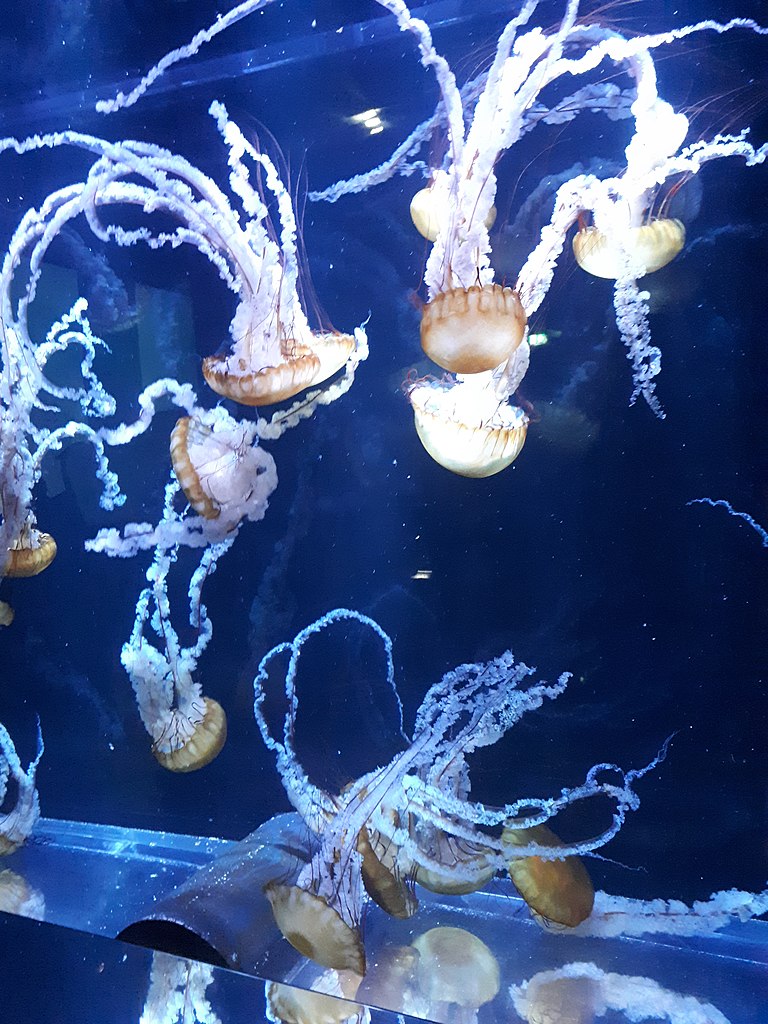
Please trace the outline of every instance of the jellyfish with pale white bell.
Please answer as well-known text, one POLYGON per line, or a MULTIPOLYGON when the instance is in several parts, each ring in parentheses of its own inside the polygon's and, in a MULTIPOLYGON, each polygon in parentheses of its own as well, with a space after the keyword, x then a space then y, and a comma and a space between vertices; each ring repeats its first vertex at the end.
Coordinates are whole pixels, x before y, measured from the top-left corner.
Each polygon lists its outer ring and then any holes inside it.
POLYGON ((293 641, 276 646, 262 659, 254 682, 256 718, 265 743, 273 752, 288 797, 317 839, 310 860, 291 884, 278 877, 264 888, 279 930, 297 951, 326 967, 363 974, 367 965, 360 926, 366 893, 390 915, 405 918, 416 911, 414 885, 448 895, 471 893, 508 868, 511 860, 532 857, 555 861, 587 853, 610 841, 638 801, 632 783, 658 763, 659 757, 639 771, 624 772, 610 764, 591 769, 583 783, 549 799, 522 799, 494 809, 471 799, 468 757, 477 748, 493 744, 528 711, 563 693, 568 679, 564 674, 555 685, 525 683, 533 670, 515 662, 510 652, 485 664, 461 665, 430 688, 417 713, 411 737, 402 728, 402 706, 395 688, 391 640, 374 620, 350 609, 336 609, 301 631, 293 641), (387 764, 372 770, 335 795, 311 781, 301 764, 294 743, 299 702, 297 675, 302 650, 309 638, 336 623, 351 621, 372 630, 384 644, 387 683, 395 697, 404 749, 387 764), (576 801, 603 797, 614 803, 611 821, 597 837, 557 847, 534 831, 518 846, 505 834, 508 829, 533 830, 576 801), (264 710, 268 684, 277 672, 274 662, 287 660, 283 686, 286 708, 281 739, 273 735, 264 710), (372 852, 377 862, 365 866, 372 852))
POLYGON ((496 957, 484 942, 466 929, 442 926, 431 929, 413 940, 412 945, 419 954, 414 973, 416 988, 426 1004, 425 1008, 428 1019, 445 1021, 451 1024, 473 1024, 481 1007, 496 998, 500 988, 500 968, 496 957))
POLYGON ((38 766, 44 750, 42 735, 38 723, 37 740, 37 754, 25 771, 22 765, 10 735, 0 722, 0 808, 4 804, 8 791, 8 784, 11 780, 16 788, 12 806, 6 811, 0 814, 0 856, 10 854, 22 846, 32 832, 40 816, 39 800, 35 779, 38 766))

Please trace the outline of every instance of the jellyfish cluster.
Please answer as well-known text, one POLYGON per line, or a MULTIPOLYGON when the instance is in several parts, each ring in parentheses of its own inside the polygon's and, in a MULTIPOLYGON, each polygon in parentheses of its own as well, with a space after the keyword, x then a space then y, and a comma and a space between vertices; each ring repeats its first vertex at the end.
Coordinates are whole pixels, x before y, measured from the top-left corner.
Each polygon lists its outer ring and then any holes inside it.
POLYGON ((311 637, 336 624, 352 621, 366 627, 382 640, 386 661, 386 678, 403 712, 395 684, 391 639, 374 620, 351 609, 335 609, 301 631, 292 642, 280 644, 264 656, 255 679, 255 714, 265 743, 275 754, 279 773, 289 799, 317 839, 312 858, 291 885, 276 879, 265 888, 280 933, 301 953, 325 967, 365 974, 366 959, 360 930, 364 893, 392 917, 407 918, 416 912, 418 886, 443 895, 461 895, 477 891, 499 872, 508 872, 534 914, 547 922, 574 928, 592 912, 594 894, 589 875, 578 857, 602 847, 619 831, 628 813, 640 804, 633 784, 663 759, 664 749, 645 767, 627 772, 612 763, 594 766, 580 785, 564 789, 553 798, 520 798, 498 808, 470 799, 471 781, 467 757, 478 748, 495 744, 528 712, 563 694, 569 678, 565 673, 553 684, 529 682, 534 670, 515 661, 510 651, 487 663, 459 665, 429 689, 417 713, 411 736, 398 724, 405 748, 386 765, 372 769, 338 793, 326 791, 309 778, 299 759, 294 742, 299 701, 297 678, 302 650, 311 637), (572 804, 599 797, 613 803, 610 823, 599 833, 576 843, 563 843, 545 823, 572 804), (281 678, 286 707, 281 738, 274 737, 263 708, 275 675, 281 678), (284 674, 274 669, 277 661, 285 663, 284 674))
MULTIPOLYGON (((216 100, 209 105, 210 140, 226 158, 225 183, 158 143, 65 131, 0 140, 0 159, 57 159, 64 150, 85 154, 90 164, 79 182, 63 172, 60 185, 20 219, 0 266, 0 580, 32 579, 56 558, 55 525, 37 521, 35 499, 45 457, 78 440, 91 445, 106 516, 127 502, 110 459, 153 428, 170 405, 175 423, 164 436, 159 509, 117 527, 107 517, 82 544, 89 556, 144 560, 132 628, 119 653, 155 758, 162 767, 181 774, 203 768, 217 756, 235 725, 201 674, 214 626, 203 596, 205 584, 243 532, 264 519, 279 479, 272 444, 347 394, 368 354, 368 321, 340 332, 313 322, 303 296, 301 219, 280 161, 259 146, 216 100), (48 250, 77 217, 106 249, 196 250, 230 292, 231 316, 224 346, 211 339, 193 381, 164 376, 146 383, 124 411, 104 383, 112 354, 89 320, 88 302, 79 297, 41 337, 29 325, 48 250)), ((739 32, 768 36, 768 28, 748 19, 708 20, 658 33, 629 35, 580 15, 580 0, 563 0, 561 18, 550 29, 534 24, 539 0, 526 0, 503 27, 487 68, 463 83, 434 45, 431 29, 400 0, 375 0, 411 40, 439 90, 438 107, 379 166, 307 194, 310 202, 338 203, 398 176, 421 176, 409 207, 414 228, 429 245, 423 276, 419 342, 436 373, 408 375, 403 409, 427 454, 444 469, 467 479, 494 477, 513 463, 525 446, 531 411, 517 392, 536 356, 531 320, 545 303, 567 250, 581 272, 611 281, 616 326, 632 368, 631 404, 641 397, 659 418, 665 416, 656 388, 662 356, 651 335, 646 278, 674 260, 686 246, 686 225, 658 204, 660 189, 719 159, 734 158, 750 168, 766 162, 768 143, 752 142, 747 129, 694 140, 688 117, 659 94, 655 56, 690 36, 739 32), (493 232, 499 218, 498 169, 538 125, 563 125, 589 114, 627 122, 628 145, 607 169, 576 167, 553 180, 546 221, 510 279, 496 273, 493 232)), ((270 1014, 291 1024, 338 1019, 329 998, 372 998, 376 977, 369 969, 361 921, 368 902, 395 919, 417 914, 420 889, 451 898, 476 892, 500 875, 509 878, 539 924, 580 934, 700 933, 768 910, 768 894, 719 893, 703 904, 641 903, 595 891, 583 859, 613 839, 640 802, 634 785, 666 756, 666 743, 643 768, 597 763, 579 782, 550 797, 510 797, 495 807, 472 796, 471 754, 500 741, 527 713, 564 694, 569 676, 542 683, 509 651, 486 662, 459 665, 428 689, 407 731, 395 680, 392 642, 382 626, 361 612, 337 607, 261 657, 254 683, 256 720, 290 802, 312 835, 311 856, 292 878, 276 877, 264 889, 278 930, 297 952, 334 974, 304 1006, 277 983, 268 990, 270 1014), (382 641, 387 682, 398 710, 399 753, 338 789, 318 784, 303 766, 296 742, 300 664, 305 645, 322 632, 351 622, 382 641), (558 815, 583 800, 606 803, 611 813, 595 835, 564 842, 552 826, 558 815), (270 719, 276 685, 284 701, 281 729, 270 719)), ((437 927, 391 955, 387 966, 417 1010, 444 1001, 461 1007, 463 1024, 500 990, 498 965, 458 929, 437 927), (477 966, 456 986, 456 973, 469 962, 477 966)), ((0 855, 18 849, 39 816, 35 776, 43 746, 25 772, 8 733, 0 727, 0 855)), ((574 965, 568 974, 530 980, 511 995, 520 1015, 539 1020, 573 985, 603 1006, 638 1006, 616 995, 617 978, 574 965)), ((153 68, 134 90, 98 104, 103 114, 137 103, 158 77, 236 22, 268 6, 270 0, 244 0, 153 68)), ((158 960, 151 998, 160 1014, 164 992, 192 988, 202 1013, 208 1014, 206 971, 186 972, 158 960)), ((677 1009, 665 992, 639 987, 644 999, 677 1009)), ((765 530, 724 500, 699 499, 747 519, 765 537, 765 530)), ((0 597, 0 627, 13 627, 14 608, 0 597)))
MULTIPOLYGON (((0 150, 29 151, 77 147, 95 158, 85 181, 64 185, 24 217, 11 242, 0 278, 3 348, 0 493, 0 577, 33 576, 50 565, 57 551, 53 537, 37 528, 32 499, 44 456, 70 439, 85 438, 95 447, 104 509, 113 509, 126 501, 108 461, 108 449, 129 444, 150 428, 159 404, 170 401, 183 412, 169 438, 169 479, 160 520, 104 528, 84 544, 87 550, 125 558, 153 549, 155 557, 147 572, 148 587, 138 598, 134 629, 121 654, 156 756, 166 768, 185 771, 207 764, 221 748, 226 734, 226 718, 219 703, 203 696, 193 673, 213 631, 199 592, 244 522, 262 520, 278 480, 274 457, 260 445, 262 439, 274 440, 350 389, 359 362, 367 356, 367 340, 363 326, 348 334, 311 330, 299 297, 297 229, 291 198, 272 161, 248 142, 220 103, 210 110, 228 152, 231 187, 242 208, 238 212, 215 182, 183 158, 151 143, 113 142, 71 131, 0 142, 0 150), (152 382, 137 396, 138 416, 131 423, 109 424, 118 409, 92 368, 97 355, 107 349, 89 326, 86 301, 81 298, 38 344, 30 338, 26 313, 35 296, 43 259, 54 238, 78 215, 83 215, 97 239, 124 247, 143 245, 151 249, 191 245, 206 257, 236 298, 228 354, 206 356, 200 370, 212 393, 244 406, 264 407, 304 395, 270 419, 238 417, 221 406, 202 405, 191 384, 164 377, 152 382), (173 628, 165 581, 180 547, 203 548, 201 561, 190 577, 189 592, 196 643, 183 649, 173 628), (57 354, 77 346, 84 350, 82 387, 62 386, 46 370, 57 354), (74 405, 101 425, 70 420, 55 428, 35 422, 74 405), (120 221, 121 211, 140 210, 148 223, 127 229, 120 221), (14 309, 10 292, 21 266, 27 271, 27 283, 14 309), (275 198, 280 231, 272 225, 262 187, 275 198), (144 627, 149 618, 158 643, 148 641, 144 627), (252 166, 264 181, 249 178, 252 166), (114 209, 114 223, 104 219, 114 209)), ((14 611, 5 600, 0 605, 0 623, 10 626, 14 611)))

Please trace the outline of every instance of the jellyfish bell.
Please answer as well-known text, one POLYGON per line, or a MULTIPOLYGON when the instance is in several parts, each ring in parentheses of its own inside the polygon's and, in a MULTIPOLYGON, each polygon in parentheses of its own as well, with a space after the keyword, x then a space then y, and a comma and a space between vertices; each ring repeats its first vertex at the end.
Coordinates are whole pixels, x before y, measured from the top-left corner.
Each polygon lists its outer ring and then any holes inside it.
MULTIPOLYGON (((419 234, 430 242, 435 242, 441 229, 447 224, 451 214, 450 177, 443 171, 436 171, 431 183, 417 192, 413 197, 410 204, 410 217, 419 234)), ((490 230, 496 219, 496 207, 492 205, 485 219, 485 227, 490 230)))
POLYGON ((7 553, 7 560, 4 574, 9 577, 20 578, 32 577, 40 573, 50 566, 57 553, 57 546, 55 540, 50 534, 41 532, 34 527, 26 524, 20 536, 13 542, 7 553))
POLYGON ((342 369, 354 352, 357 344, 354 335, 332 332, 328 332, 321 334, 313 334, 311 340, 310 347, 313 353, 319 360, 320 365, 315 377, 312 381, 312 385, 320 385, 342 369))
POLYGON ((421 324, 421 342, 424 352, 437 364, 450 372, 468 374, 491 370, 506 362, 524 338, 527 319, 518 295, 513 289, 495 284, 439 291, 423 308, 421 324))
POLYGON ((237 519, 254 491, 254 480, 263 471, 262 452, 250 446, 252 439, 248 428, 241 425, 220 408, 179 418, 171 434, 170 453, 173 470, 186 497, 193 509, 206 519, 216 519, 223 513, 237 519))
POLYGON ((433 838, 433 867, 427 868, 419 864, 415 871, 414 879, 418 884, 434 893, 444 895, 465 895, 475 892, 484 886, 496 873, 496 866, 489 857, 489 851, 483 849, 480 845, 464 840, 460 845, 454 842, 451 836, 441 830, 436 830, 436 834, 433 838))
POLYGON ((218 702, 208 697, 203 697, 203 714, 193 716, 188 713, 182 713, 177 707, 171 714, 171 718, 163 734, 153 745, 152 750, 157 761, 166 769, 180 773, 192 772, 206 766, 219 754, 225 743, 227 734, 226 714, 218 702))
MULTIPOLYGON (((575 927, 591 915, 594 903, 594 889, 588 873, 579 857, 572 856, 559 860, 545 860, 537 856, 510 859, 509 870, 511 879, 536 918, 541 919, 547 926, 558 925, 569 928, 575 927)), ((500 841, 511 848, 529 845, 533 843, 547 847, 563 847, 562 841, 544 824, 526 828, 504 827, 500 841)))
POLYGON ((355 995, 361 979, 352 972, 342 971, 331 974, 334 984, 322 977, 316 988, 308 990, 280 983, 268 983, 266 991, 267 1003, 273 1019, 277 1018, 287 1024, 338 1024, 359 1014, 362 1008, 358 1004, 348 1001, 355 995), (335 988, 337 994, 318 990, 321 988, 335 988))
POLYGON ((418 381, 408 387, 408 397, 413 410, 417 433, 423 446, 436 462, 457 475, 472 478, 485 478, 499 473, 516 459, 523 447, 529 419, 521 409, 495 398, 485 379, 478 381, 468 376, 457 382, 418 381))
POLYGON ((364 887, 370 898, 390 916, 400 919, 406 919, 414 915, 418 906, 418 901, 409 887, 407 880, 403 878, 397 868, 396 859, 390 852, 394 844, 384 842, 382 835, 363 828, 358 835, 356 847, 362 858, 361 870, 364 887))
POLYGON ((244 405, 260 407, 281 402, 296 395, 314 383, 320 368, 320 359, 307 347, 289 341, 282 344, 282 359, 274 365, 264 365, 236 353, 204 357, 202 369, 204 378, 213 391, 223 397, 244 405))
POLYGON ((669 264, 681 251, 685 243, 685 227, 681 221, 673 218, 660 218, 638 227, 631 227, 614 237, 606 234, 594 226, 582 227, 573 238, 573 251, 579 266, 591 275, 606 279, 617 279, 623 275, 628 259, 633 267, 640 267, 637 276, 641 277, 654 272, 669 264))
POLYGON ((430 1003, 449 1003, 474 1010, 494 999, 500 989, 500 971, 498 962, 488 946, 473 934, 461 928, 449 927, 436 927, 417 937, 412 944, 419 954, 415 969, 416 981, 420 990, 430 1003))
POLYGON ((300 954, 323 966, 339 970, 349 970, 360 976, 365 974, 365 954, 359 930, 348 925, 334 909, 324 899, 297 886, 291 886, 272 881, 263 890, 270 903, 275 921, 282 935, 300 954))

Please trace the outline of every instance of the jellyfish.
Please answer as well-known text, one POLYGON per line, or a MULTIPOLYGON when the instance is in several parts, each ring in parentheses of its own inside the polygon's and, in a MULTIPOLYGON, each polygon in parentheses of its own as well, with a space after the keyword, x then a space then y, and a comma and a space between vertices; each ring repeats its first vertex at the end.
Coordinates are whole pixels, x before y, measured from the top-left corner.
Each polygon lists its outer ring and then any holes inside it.
POLYGON ((16 788, 15 802, 11 809, 0 814, 0 856, 14 852, 24 843, 31 833, 40 816, 38 793, 35 782, 36 771, 44 750, 42 736, 38 722, 36 755, 25 771, 22 766, 11 737, 4 726, 0 723, 0 807, 2 807, 7 795, 9 779, 14 781, 16 788))
MULTIPOLYGON (((153 562, 147 572, 148 587, 140 594, 132 635, 122 648, 121 661, 131 680, 143 723, 152 740, 152 753, 162 766, 174 772, 190 772, 206 766, 217 756, 226 741, 227 725, 225 712, 218 702, 202 693, 202 686, 194 677, 198 661, 210 641, 212 625, 201 597, 203 582, 216 568, 217 559, 233 544, 234 536, 206 548, 189 585, 190 624, 197 629, 197 641, 189 647, 182 647, 171 621, 171 613, 167 590, 167 576, 178 555, 178 549, 166 550, 158 545, 153 562), (152 644, 144 634, 148 621, 158 640, 158 645, 152 644)), ((175 488, 169 484, 166 509, 175 488)))
POLYGON ((428 1005, 428 1018, 468 1023, 476 1020, 478 1009, 495 998, 500 988, 500 968, 495 956, 484 942, 466 929, 453 927, 436 927, 417 937, 412 944, 419 954, 415 969, 415 984, 428 1005))
POLYGON ((225 519, 236 522, 248 515, 249 504, 260 489, 256 486, 256 479, 268 470, 265 461, 271 459, 263 450, 253 444, 255 428, 251 423, 240 424, 220 407, 210 410, 197 410, 193 415, 180 418, 171 433, 170 452, 173 471, 187 499, 194 510, 205 519, 216 519, 223 515, 225 519))
POLYGON ((355 335, 335 332, 312 333, 298 295, 297 226, 290 196, 271 160, 247 141, 221 104, 215 102, 210 109, 227 144, 233 189, 238 193, 251 219, 244 240, 249 250, 249 269, 243 276, 239 305, 230 328, 232 344, 229 353, 207 357, 203 362, 203 374, 210 387, 220 395, 249 406, 262 406, 284 401, 313 386, 323 383, 343 368, 355 354, 357 344, 355 335), (265 185, 277 201, 280 223, 279 243, 269 235, 267 210, 258 191, 251 186, 243 159, 246 155, 263 168, 265 185))
POLYGON ((349 972, 339 972, 329 971, 314 983, 310 990, 275 982, 267 983, 265 990, 267 1005, 267 1018, 272 1021, 281 1021, 285 1024, 338 1024, 351 1018, 361 1019, 364 1011, 361 1005, 347 1001, 354 996, 360 981, 359 977, 349 972))
POLYGON ((45 919, 45 900, 43 894, 38 890, 29 885, 27 881, 18 873, 4 868, 0 873, 0 912, 41 921, 45 919))
POLYGON ((643 277, 664 267, 678 255, 685 243, 685 228, 683 222, 674 218, 662 218, 637 227, 630 227, 622 239, 605 234, 593 226, 586 226, 578 230, 573 238, 572 244, 575 257, 580 267, 594 276, 607 279, 619 279, 622 275, 627 252, 637 266, 637 278, 643 277))
POLYGON ((31 516, 19 535, 12 543, 7 552, 5 575, 12 578, 22 578, 35 576, 44 571, 53 561, 57 552, 57 544, 50 534, 39 531, 33 524, 34 520, 31 516))
MULTIPOLYGON (((558 925, 567 928, 575 927, 591 915, 594 904, 594 889, 588 873, 582 861, 575 857, 568 857, 561 860, 544 860, 538 856, 521 858, 514 858, 510 861, 509 870, 511 879, 536 918, 543 920, 547 926, 558 925)), ((504 828, 502 832, 502 842, 508 842, 511 847, 524 846, 534 842, 544 847, 556 848, 564 845, 549 827, 544 824, 525 829, 504 828)))
POLYGON ((729 1020, 717 1007, 693 994, 677 992, 661 985, 651 978, 606 971, 591 962, 571 962, 555 970, 540 971, 524 983, 510 986, 510 996, 515 1010, 521 1019, 533 1024, 550 1021, 560 1024, 591 1024, 608 1011, 617 1011, 626 1021, 664 1021, 670 1024, 730 1024, 729 1020))
POLYGON ((11 605, 7 602, 0 600, 0 626, 10 626, 15 618, 15 612, 11 605))
POLYGON ((752 147, 743 133, 685 144, 689 120, 658 95, 653 51, 699 31, 722 33, 741 28, 764 36, 768 30, 745 18, 721 24, 710 20, 651 35, 627 39, 612 28, 578 22, 579 0, 567 0, 559 25, 550 30, 527 26, 537 5, 527 4, 503 29, 489 69, 459 88, 449 64, 434 48, 428 25, 412 15, 403 0, 378 0, 417 41, 422 64, 435 72, 442 99, 433 117, 418 126, 382 165, 309 195, 311 200, 334 202, 346 194, 365 191, 398 173, 408 175, 425 168, 414 156, 439 131, 444 137, 442 165, 428 168, 431 184, 415 196, 411 214, 420 232, 432 242, 424 277, 428 298, 422 314, 421 346, 436 363, 454 375, 436 384, 426 379, 406 386, 419 438, 432 458, 450 471, 467 476, 488 476, 503 470, 519 454, 525 439, 525 414, 513 414, 520 427, 512 430, 501 407, 511 402, 528 366, 528 322, 545 300, 569 232, 580 223, 572 244, 578 261, 589 273, 613 279, 616 323, 632 367, 633 384, 630 405, 641 395, 658 416, 664 413, 654 389, 661 355, 651 339, 647 301, 636 282, 671 261, 685 244, 685 228, 677 219, 653 216, 653 201, 664 181, 681 174, 694 175, 707 161, 737 155, 749 166, 765 162, 768 146, 752 147), (567 124, 584 112, 601 113, 612 119, 631 117, 635 125, 621 165, 582 169, 554 178, 558 186, 552 211, 508 292, 494 279, 490 233, 496 196, 496 166, 502 155, 539 124, 567 124), (587 81, 568 96, 555 92, 558 85, 583 75, 587 81), (610 61, 627 76, 629 88, 615 82, 616 72, 601 73, 602 65, 610 61))
MULTIPOLYGON (((608 842, 622 826, 627 812, 638 805, 633 782, 658 763, 661 754, 643 769, 625 772, 610 764, 593 767, 583 783, 548 799, 522 799, 495 809, 469 799, 470 775, 466 757, 479 747, 495 743, 524 713, 563 693, 569 677, 563 675, 554 685, 525 683, 533 670, 515 662, 510 651, 486 664, 461 665, 429 689, 417 713, 411 737, 402 727, 402 707, 395 686, 391 639, 375 621, 351 609, 335 609, 301 631, 293 641, 276 646, 262 658, 254 683, 254 712, 265 744, 276 756, 278 770, 289 799, 317 839, 311 859, 291 885, 278 878, 264 888, 278 928, 295 949, 325 967, 365 974, 366 963, 360 923, 366 886, 372 899, 393 916, 410 916, 416 905, 409 888, 420 885, 448 895, 471 892, 508 867, 511 859, 538 857, 547 862, 584 854, 608 842), (336 622, 354 621, 376 633, 384 646, 387 682, 397 700, 400 733, 405 747, 387 765, 370 770, 338 794, 326 792, 308 777, 293 746, 299 702, 296 681, 301 652, 308 639, 336 622), (505 834, 507 829, 535 829, 577 800, 606 797, 614 804, 611 822, 598 837, 560 846, 534 832, 517 847, 505 834), (274 661, 288 657, 284 686, 286 708, 281 739, 274 737, 264 712, 268 681, 275 673, 274 661), (365 865, 372 851, 377 861, 365 865)), ((557 869, 553 870, 553 885, 561 885, 557 869)))

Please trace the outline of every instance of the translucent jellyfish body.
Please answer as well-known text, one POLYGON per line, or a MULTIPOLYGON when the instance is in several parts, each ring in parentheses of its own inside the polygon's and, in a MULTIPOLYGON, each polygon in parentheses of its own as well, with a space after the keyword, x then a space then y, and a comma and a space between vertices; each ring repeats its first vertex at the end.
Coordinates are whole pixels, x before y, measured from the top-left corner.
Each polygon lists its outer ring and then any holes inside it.
POLYGON ((494 999, 500 989, 500 970, 498 962, 486 944, 470 932, 457 927, 436 927, 417 937, 412 944, 419 954, 415 970, 415 976, 418 987, 433 1009, 443 1004, 451 1004, 470 1010, 475 1010, 494 999))
MULTIPOLYGON (((415 193, 410 204, 410 214, 414 225, 419 233, 430 242, 434 242, 441 230, 445 228, 451 217, 451 206, 449 190, 450 180, 446 172, 439 170, 434 173, 432 184, 415 193)), ((492 205, 484 220, 485 227, 490 230, 496 219, 496 207, 492 205)))
POLYGON ((255 480, 265 469, 264 460, 269 457, 257 446, 253 446, 253 425, 239 423, 220 408, 208 411, 198 410, 195 415, 180 418, 171 434, 170 451, 173 470, 190 504, 197 513, 207 519, 216 519, 223 513, 227 519, 239 519, 246 515, 249 501, 256 491, 255 480))
POLYGON ((580 267, 592 275, 607 279, 617 279, 623 275, 628 261, 637 269, 637 276, 641 277, 659 270, 673 260, 683 248, 685 241, 685 229, 681 220, 664 218, 652 221, 642 226, 630 228, 625 232, 614 236, 605 234, 596 227, 591 226, 580 229, 573 238, 573 252, 580 267))
POLYGON ((516 459, 523 447, 527 433, 528 419, 523 410, 495 397, 487 382, 465 378, 458 382, 416 382, 407 393, 414 413, 415 425, 421 443, 434 460, 448 470, 464 477, 485 478, 499 473, 516 459))

